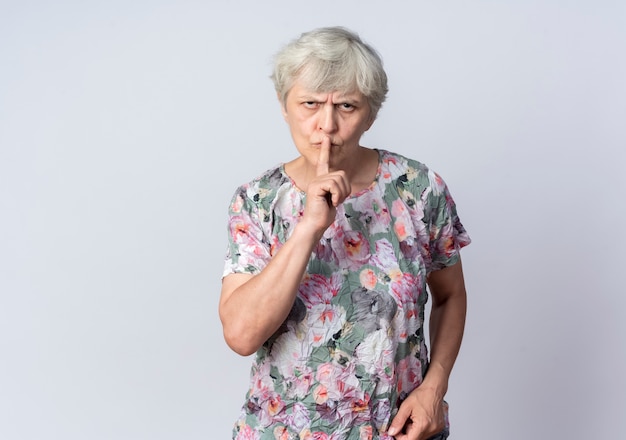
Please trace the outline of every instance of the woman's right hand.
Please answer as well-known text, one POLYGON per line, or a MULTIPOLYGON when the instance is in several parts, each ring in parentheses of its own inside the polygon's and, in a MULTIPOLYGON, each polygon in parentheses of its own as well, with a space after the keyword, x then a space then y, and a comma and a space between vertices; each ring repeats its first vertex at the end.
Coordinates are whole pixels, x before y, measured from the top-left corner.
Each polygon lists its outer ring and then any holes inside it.
POLYGON ((336 213, 336 207, 344 201, 351 193, 351 187, 347 177, 344 171, 338 171, 330 172, 330 164, 331 142, 329 137, 325 137, 322 141, 316 169, 316 176, 309 184, 306 191, 307 196, 304 213, 301 224, 312 228, 320 237, 329 226, 333 223, 336 213))

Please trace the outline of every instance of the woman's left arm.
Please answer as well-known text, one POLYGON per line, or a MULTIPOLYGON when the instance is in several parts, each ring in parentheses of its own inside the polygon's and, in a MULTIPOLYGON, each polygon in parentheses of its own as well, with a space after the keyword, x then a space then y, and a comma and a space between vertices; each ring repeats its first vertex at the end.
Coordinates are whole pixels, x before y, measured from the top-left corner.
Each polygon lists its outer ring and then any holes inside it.
POLYGON ((464 331, 467 300, 461 260, 453 265, 430 273, 428 283, 432 298, 432 307, 430 317, 430 326, 431 358, 428 371, 421 385, 417 388, 404 400, 392 422, 388 434, 394 436, 398 440, 423 440, 441 431, 444 427, 443 399, 447 391, 449 377, 459 351, 464 331))

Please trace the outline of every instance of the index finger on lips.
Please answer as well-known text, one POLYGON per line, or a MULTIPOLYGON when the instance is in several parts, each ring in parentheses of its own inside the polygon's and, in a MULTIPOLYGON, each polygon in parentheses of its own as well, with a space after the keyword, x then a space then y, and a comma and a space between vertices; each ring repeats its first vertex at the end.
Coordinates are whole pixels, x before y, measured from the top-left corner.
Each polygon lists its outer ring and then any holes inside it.
POLYGON ((329 137, 324 137, 322 141, 320 146, 320 150, 317 163, 317 167, 316 172, 317 176, 325 175, 329 173, 329 167, 330 153, 331 143, 329 137))

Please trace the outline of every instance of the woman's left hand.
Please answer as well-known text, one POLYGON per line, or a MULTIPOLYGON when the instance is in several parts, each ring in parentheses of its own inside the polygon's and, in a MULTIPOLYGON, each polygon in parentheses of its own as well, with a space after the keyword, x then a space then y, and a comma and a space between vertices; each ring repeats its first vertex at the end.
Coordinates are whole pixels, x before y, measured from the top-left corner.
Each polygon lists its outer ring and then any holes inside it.
POLYGON ((418 387, 403 401, 388 430, 388 434, 392 436, 397 440, 425 440, 434 435, 440 432, 445 428, 444 409, 444 403, 442 398, 437 396, 433 389, 418 387))

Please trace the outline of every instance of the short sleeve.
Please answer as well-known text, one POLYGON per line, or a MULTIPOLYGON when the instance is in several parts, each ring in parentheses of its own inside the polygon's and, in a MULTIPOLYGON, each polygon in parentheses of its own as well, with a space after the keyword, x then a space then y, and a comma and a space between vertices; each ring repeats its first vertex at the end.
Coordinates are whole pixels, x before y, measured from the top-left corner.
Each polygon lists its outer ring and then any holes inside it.
POLYGON ((430 271, 436 271, 455 264, 460 258, 460 249, 470 244, 471 240, 457 214, 456 205, 447 186, 441 177, 435 173, 429 170, 429 178, 431 186, 431 191, 429 195, 430 216, 429 233, 429 247, 432 261, 430 271))
POLYGON ((270 245, 261 225, 258 206, 249 195, 247 185, 238 189, 233 197, 229 207, 228 226, 228 246, 223 273, 223 277, 232 273, 242 273, 257 274, 264 268, 270 259, 270 245))

